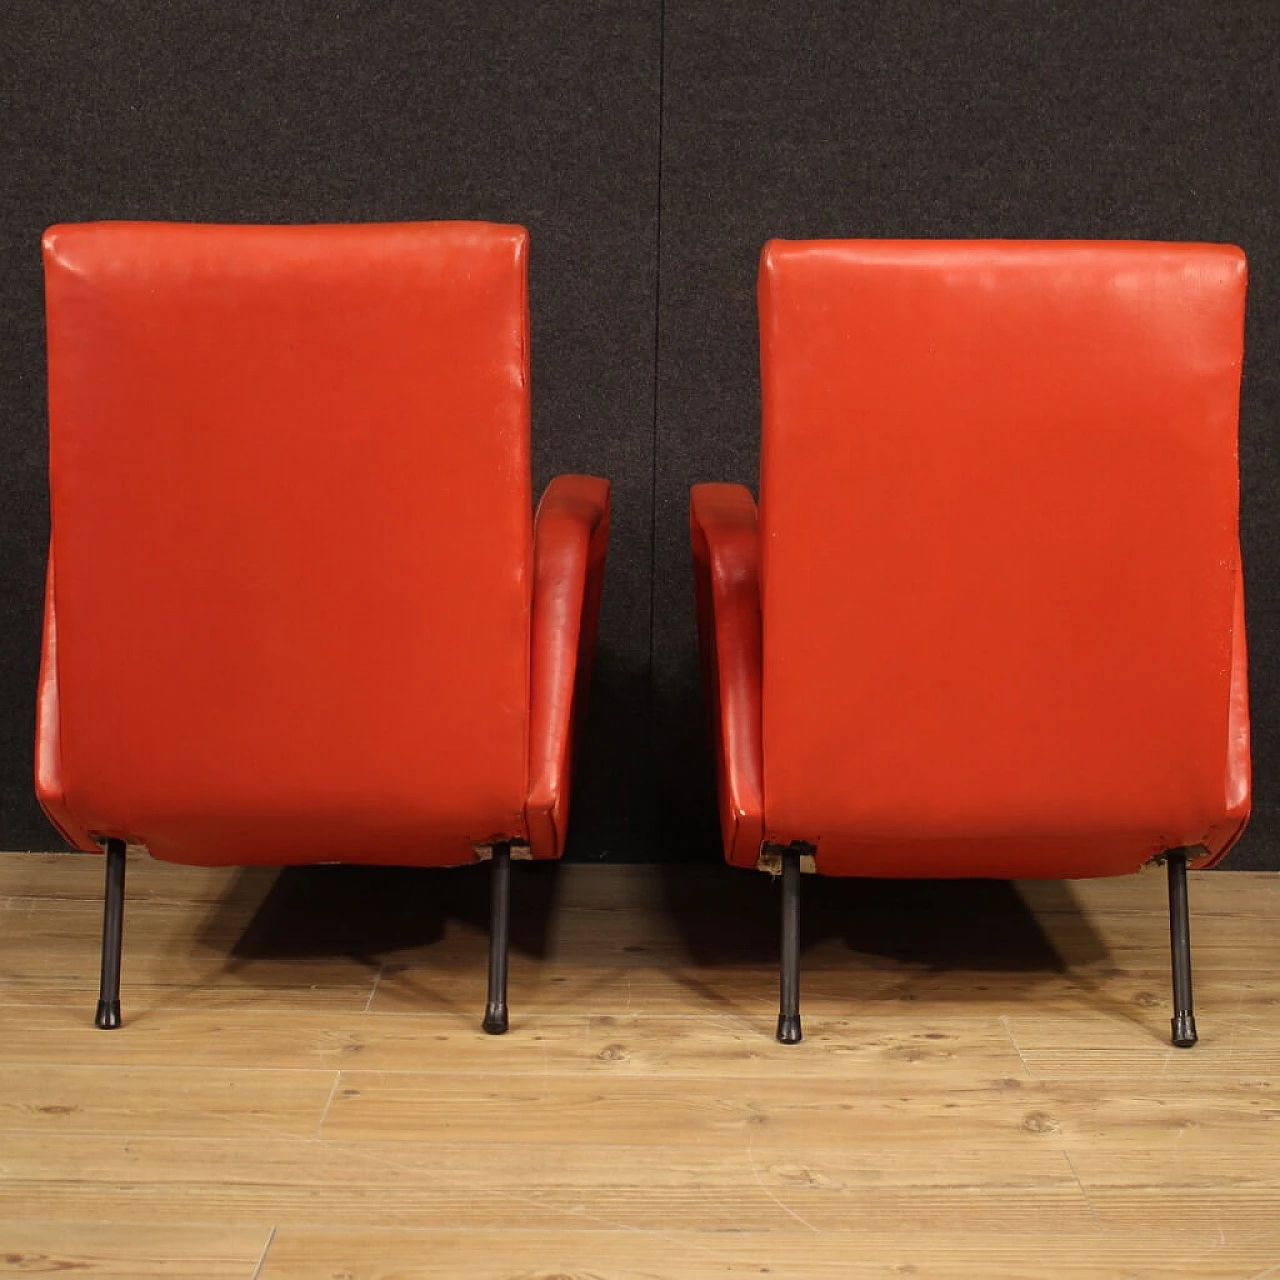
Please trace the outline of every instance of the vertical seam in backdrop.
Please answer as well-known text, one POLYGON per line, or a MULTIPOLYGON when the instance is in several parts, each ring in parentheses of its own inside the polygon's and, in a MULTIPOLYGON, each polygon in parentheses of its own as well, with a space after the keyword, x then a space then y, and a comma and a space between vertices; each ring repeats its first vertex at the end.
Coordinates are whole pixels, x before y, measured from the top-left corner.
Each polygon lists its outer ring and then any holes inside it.
POLYGON ((661 317, 662 181, 663 153, 663 127, 665 108, 665 0, 660 0, 658 8, 658 56, 657 153, 655 232, 654 355, 653 384, 653 421, 651 441, 650 615, 649 620, 649 749, 656 768, 656 678, 654 654, 655 632, 657 559, 659 440, 661 317))

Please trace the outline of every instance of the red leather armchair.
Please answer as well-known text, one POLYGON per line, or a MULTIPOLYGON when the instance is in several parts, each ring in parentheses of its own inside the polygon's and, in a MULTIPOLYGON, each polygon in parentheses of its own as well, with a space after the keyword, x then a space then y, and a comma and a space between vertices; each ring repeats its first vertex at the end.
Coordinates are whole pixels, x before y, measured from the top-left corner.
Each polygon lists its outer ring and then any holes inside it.
POLYGON ((763 251, 759 283, 763 415, 759 509, 741 486, 697 485, 691 515, 699 619, 726 859, 783 874, 782 1041, 800 1040, 797 925, 800 872, 883 877, 1085 877, 1129 873, 1156 859, 1169 866, 1176 1045, 1194 1044, 1185 868, 1211 866, 1233 845, 1249 816, 1250 769, 1236 446, 1246 270, 1238 249, 1188 243, 772 242, 763 251))
POLYGON ((52 527, 37 740, 36 789, 47 814, 75 848, 108 851, 100 1027, 117 1026, 125 844, 142 845, 158 858, 197 864, 354 862, 443 866, 492 859, 493 924, 485 1030, 505 1031, 509 859, 558 857, 564 848, 573 729, 586 695, 608 530, 609 484, 586 476, 559 477, 531 514, 527 232, 514 226, 443 224, 281 227, 115 224, 55 227, 43 238, 47 296, 52 527))

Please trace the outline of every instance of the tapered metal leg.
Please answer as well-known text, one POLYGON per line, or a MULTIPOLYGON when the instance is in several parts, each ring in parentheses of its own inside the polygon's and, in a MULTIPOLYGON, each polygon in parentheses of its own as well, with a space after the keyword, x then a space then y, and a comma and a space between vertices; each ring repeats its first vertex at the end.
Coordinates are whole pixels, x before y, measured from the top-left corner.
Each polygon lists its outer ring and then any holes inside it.
POLYGON ((125 844, 123 840, 109 839, 106 845, 106 876, 104 904, 100 993, 95 1020, 96 1026, 101 1029, 115 1029, 121 1025, 121 1016, 119 994, 122 941, 122 925, 125 870, 125 844))
POLYGON ((491 862, 491 929, 488 976, 488 997, 482 1030, 493 1035, 504 1034, 508 1028, 507 986, 509 946, 509 914, 511 861, 509 844, 494 845, 491 862))
POLYGON ((802 1031, 799 1010, 799 900, 801 876, 799 851, 783 851, 782 856, 782 895, 780 997, 780 1010, 777 1027, 777 1039, 783 1044, 796 1044, 802 1039, 802 1031))
POLYGON ((1174 850, 1167 855, 1173 986, 1174 1014, 1172 1021, 1172 1042, 1176 1047, 1191 1048, 1198 1040, 1193 1005, 1187 886, 1187 858, 1185 850, 1174 850))

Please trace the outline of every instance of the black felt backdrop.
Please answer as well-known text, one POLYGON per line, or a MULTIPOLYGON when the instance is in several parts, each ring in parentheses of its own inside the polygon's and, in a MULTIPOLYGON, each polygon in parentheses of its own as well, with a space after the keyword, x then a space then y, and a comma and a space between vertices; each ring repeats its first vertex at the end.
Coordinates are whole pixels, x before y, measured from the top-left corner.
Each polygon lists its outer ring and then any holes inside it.
POLYGON ((0 13, 0 100, 5 158, 0 220, 0 848, 58 847, 31 796, 31 744, 47 519, 40 231, 51 222, 115 217, 278 222, 480 217, 530 227, 536 484, 563 470, 591 470, 614 480, 614 522, 592 710, 575 805, 571 857, 709 861, 719 857, 702 725, 686 529, 688 485, 707 478, 754 482, 759 438, 753 281, 760 244, 771 235, 1135 237, 1235 241, 1250 254, 1251 282, 1241 453, 1255 760, 1255 822, 1228 866, 1280 867, 1275 791, 1280 665, 1275 645, 1280 546, 1272 520, 1280 317, 1276 228, 1279 6, 1272 0, 1009 0, 711 4, 677 0, 511 3, 198 0, 13 0, 0 13))

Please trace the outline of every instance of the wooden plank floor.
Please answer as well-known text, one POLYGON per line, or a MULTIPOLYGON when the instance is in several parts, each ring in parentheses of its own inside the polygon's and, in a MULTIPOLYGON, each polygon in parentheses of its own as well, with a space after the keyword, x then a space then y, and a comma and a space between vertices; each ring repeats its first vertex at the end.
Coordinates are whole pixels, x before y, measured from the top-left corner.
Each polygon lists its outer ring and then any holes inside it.
POLYGON ((1200 1047, 1182 1052, 1168 1047, 1167 918, 1162 874, 1077 884, 896 884, 806 879, 803 935, 805 1042, 791 1049, 774 1043, 777 889, 765 876, 716 868, 515 866, 511 1033, 496 1040, 481 1034, 488 887, 483 871, 190 869, 130 859, 125 924, 123 1029, 95 1031, 102 860, 85 855, 0 854, 0 1274, 303 1280, 709 1280, 713 1277, 1232 1277, 1280 1276, 1280 875, 1195 874, 1191 889, 1200 1047))

